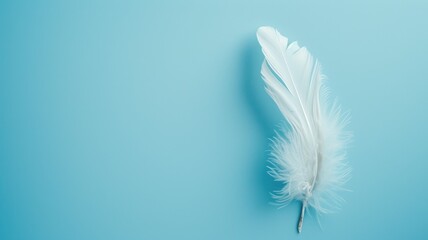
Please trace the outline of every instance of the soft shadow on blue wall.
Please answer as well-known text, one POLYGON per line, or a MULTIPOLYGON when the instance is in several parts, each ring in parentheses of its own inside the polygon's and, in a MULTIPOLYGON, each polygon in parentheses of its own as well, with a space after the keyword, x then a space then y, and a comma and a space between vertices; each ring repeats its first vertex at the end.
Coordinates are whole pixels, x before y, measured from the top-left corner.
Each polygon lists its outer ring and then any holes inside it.
POLYGON ((252 116, 257 123, 258 130, 263 137, 260 141, 260 152, 254 156, 258 165, 255 166, 256 178, 257 181, 255 186, 261 189, 259 195, 261 198, 261 204, 264 205, 272 200, 269 193, 278 188, 278 184, 274 184, 273 180, 267 173, 267 164, 268 164, 270 143, 269 139, 273 136, 274 132, 272 127, 274 122, 271 118, 270 120, 268 112, 260 100, 260 95, 265 93, 262 86, 262 80, 260 76, 260 49, 254 39, 251 39, 244 45, 242 57, 242 87, 244 99, 247 103, 248 110, 252 113, 252 116))
MULTIPOLYGON (((261 64, 264 58, 261 52, 259 44, 254 36, 243 43, 241 56, 242 76, 241 80, 242 84, 242 93, 245 104, 252 117, 256 123, 257 130, 262 137, 260 137, 256 155, 254 153, 254 161, 250 161, 256 163, 254 167, 254 185, 257 189, 257 196, 254 198, 259 200, 259 205, 263 211, 267 211, 276 210, 277 207, 271 195, 274 191, 283 187, 283 183, 275 181, 267 172, 270 164, 270 154, 272 138, 277 134, 282 134, 281 130, 286 130, 290 127, 287 122, 281 119, 282 117, 273 100, 270 99, 264 88, 264 84, 260 74, 261 64)), ((292 211, 297 210, 299 203, 291 202, 287 211, 292 211)))

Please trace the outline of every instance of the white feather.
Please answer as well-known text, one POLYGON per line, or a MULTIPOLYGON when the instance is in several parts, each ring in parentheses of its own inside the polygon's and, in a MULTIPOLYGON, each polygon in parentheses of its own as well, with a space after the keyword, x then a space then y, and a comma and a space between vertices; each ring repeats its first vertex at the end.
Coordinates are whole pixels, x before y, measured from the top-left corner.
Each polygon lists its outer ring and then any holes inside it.
POLYGON ((271 27, 260 27, 257 32, 257 37, 266 58, 262 65, 261 74, 266 86, 266 90, 292 128, 283 136, 279 135, 273 140, 272 163, 269 173, 275 180, 284 183, 283 187, 273 194, 277 203, 283 206, 293 200, 303 201, 302 216, 306 207, 311 207, 320 212, 327 212, 339 206, 341 198, 337 196, 337 191, 343 189, 343 185, 349 178, 350 169, 345 160, 345 148, 350 138, 350 134, 343 129, 349 122, 349 116, 342 114, 340 108, 335 102, 329 103, 327 99, 328 91, 324 84, 324 80, 318 60, 314 59, 305 47, 299 47, 297 42, 288 43, 288 39, 271 27))

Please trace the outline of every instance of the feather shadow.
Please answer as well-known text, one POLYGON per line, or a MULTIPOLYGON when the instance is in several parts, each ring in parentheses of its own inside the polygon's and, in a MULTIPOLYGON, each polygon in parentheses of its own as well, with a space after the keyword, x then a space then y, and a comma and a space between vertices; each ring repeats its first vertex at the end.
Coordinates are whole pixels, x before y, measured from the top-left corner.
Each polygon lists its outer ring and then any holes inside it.
POLYGON ((269 203, 273 202, 270 193, 280 188, 281 184, 274 182, 272 177, 267 172, 267 167, 269 158, 270 140, 275 134, 275 129, 278 129, 281 118, 280 114, 265 91, 263 81, 260 75, 260 66, 263 60, 263 56, 257 43, 254 37, 243 44, 244 48, 242 49, 241 60, 242 71, 241 86, 243 98, 251 119, 255 122, 256 129, 254 129, 257 145, 249 155, 252 156, 251 161, 252 172, 250 182, 250 186, 254 186, 254 192, 257 206, 264 208, 266 207, 275 210, 269 203))
POLYGON ((240 60, 241 71, 240 88, 245 107, 248 112, 250 121, 254 121, 255 128, 253 129, 255 138, 256 147, 250 150, 248 154, 250 163, 249 170, 248 188, 251 193, 251 199, 254 199, 253 204, 256 214, 269 215, 276 213, 282 215, 287 216, 283 221, 284 226, 291 226, 284 231, 285 236, 292 234, 297 234, 296 230, 294 226, 300 210, 300 202, 296 201, 292 201, 289 206, 278 211, 276 206, 271 206, 274 200, 271 196, 272 192, 281 188, 283 184, 275 181, 267 172, 268 170, 271 146, 271 139, 276 135, 275 131, 282 129, 286 131, 290 128, 289 124, 284 121, 281 114, 265 91, 263 81, 261 77, 261 64, 264 58, 261 51, 260 46, 257 42, 256 38, 251 36, 242 45, 240 60))

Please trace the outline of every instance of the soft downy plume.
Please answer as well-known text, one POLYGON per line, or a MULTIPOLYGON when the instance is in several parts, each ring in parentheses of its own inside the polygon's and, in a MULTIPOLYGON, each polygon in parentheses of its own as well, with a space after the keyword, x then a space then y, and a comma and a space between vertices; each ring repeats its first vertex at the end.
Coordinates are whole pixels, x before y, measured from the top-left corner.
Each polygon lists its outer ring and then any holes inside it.
POLYGON ((314 59, 305 47, 299 47, 297 42, 289 43, 287 38, 283 36, 275 29, 271 27, 260 27, 257 32, 257 37, 262 49, 265 59, 262 65, 261 74, 265 84, 266 91, 274 101, 290 126, 290 130, 281 132, 273 140, 271 165, 268 173, 277 181, 283 183, 283 187, 272 194, 277 203, 282 207, 294 199, 303 202, 297 231, 301 232, 306 208, 313 208, 319 213, 326 213, 339 207, 342 200, 337 194, 348 180, 350 175, 350 170, 346 161, 346 147, 352 135, 344 129, 349 122, 349 114, 343 114, 336 101, 331 102, 328 98, 329 92, 324 83, 325 78, 321 72, 321 66, 317 59, 314 59))

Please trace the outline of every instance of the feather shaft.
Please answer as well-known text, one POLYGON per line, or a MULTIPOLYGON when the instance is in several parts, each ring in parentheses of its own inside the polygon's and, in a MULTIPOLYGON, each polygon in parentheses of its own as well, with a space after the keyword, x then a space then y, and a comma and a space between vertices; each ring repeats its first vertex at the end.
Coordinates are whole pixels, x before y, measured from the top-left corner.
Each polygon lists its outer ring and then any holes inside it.
POLYGON ((298 233, 301 233, 303 225, 303 223, 305 212, 307 205, 307 201, 303 201, 301 209, 301 212, 298 224, 298 233))

